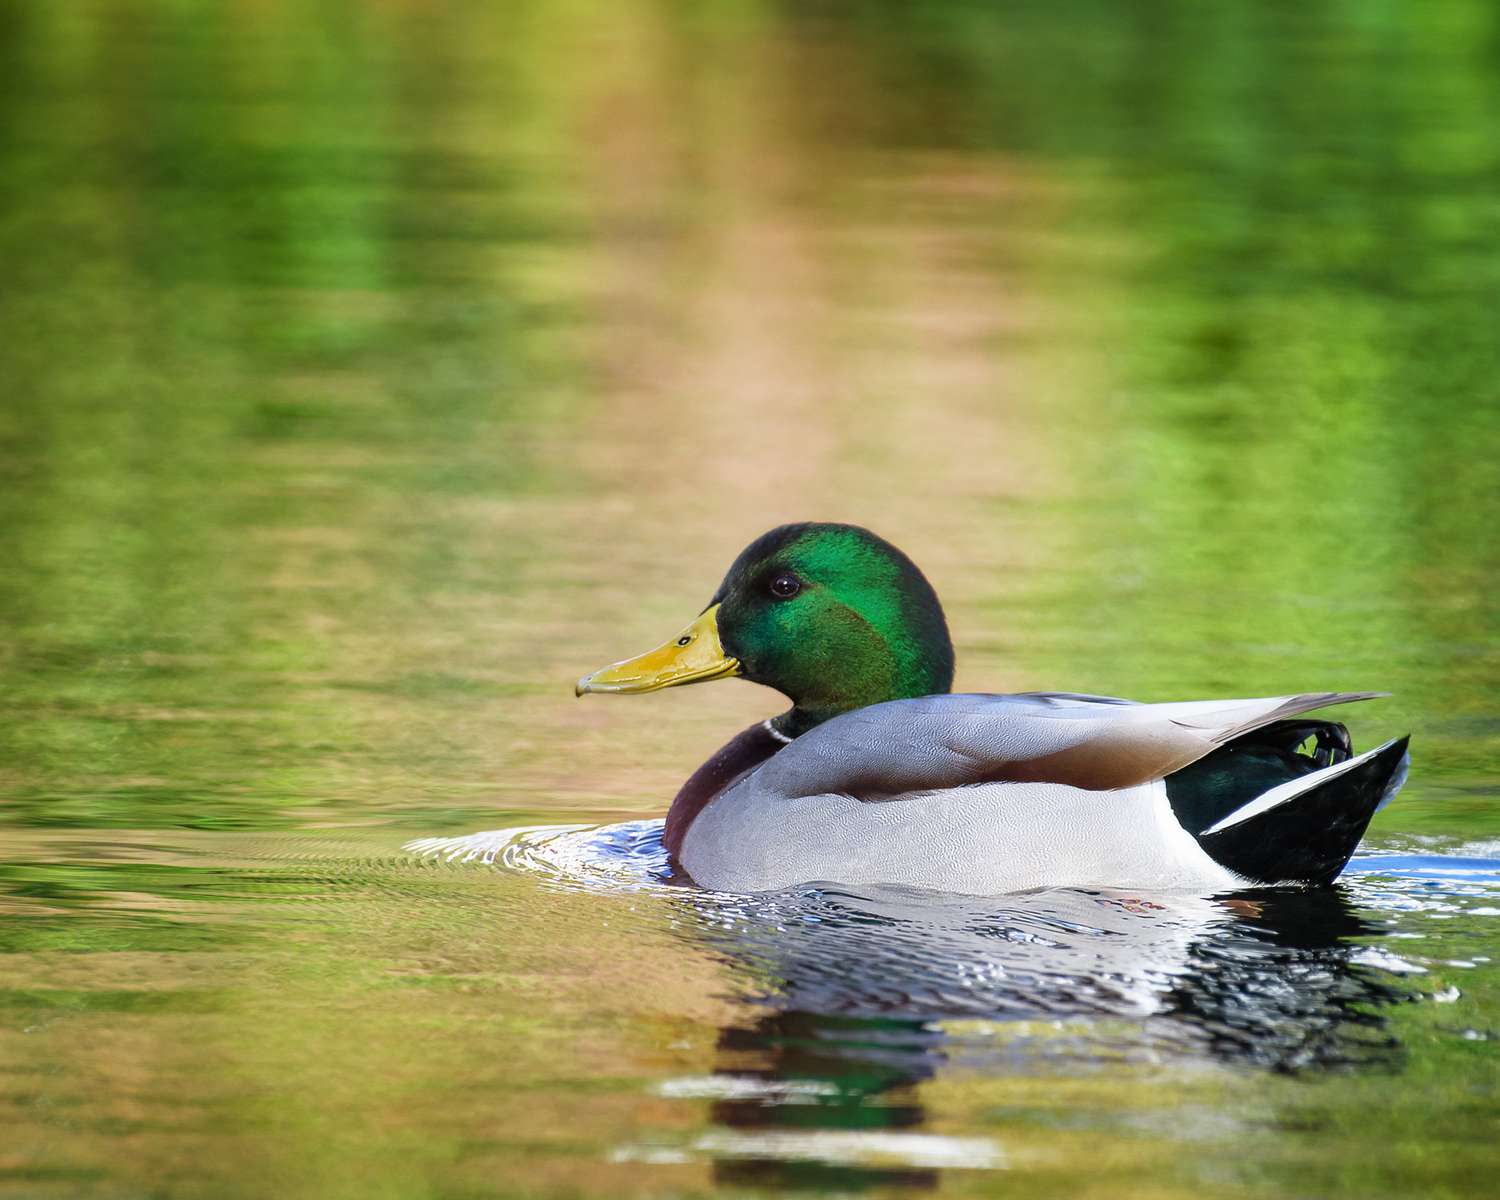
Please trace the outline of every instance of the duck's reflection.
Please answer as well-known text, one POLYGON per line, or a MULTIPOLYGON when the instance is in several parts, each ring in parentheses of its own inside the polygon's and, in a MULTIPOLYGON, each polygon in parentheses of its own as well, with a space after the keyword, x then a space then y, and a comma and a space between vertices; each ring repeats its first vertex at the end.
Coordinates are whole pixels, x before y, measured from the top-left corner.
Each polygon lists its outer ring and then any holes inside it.
POLYGON ((719 1183, 848 1191, 876 1186, 931 1187, 939 1180, 936 1168, 908 1163, 880 1164, 869 1161, 894 1140, 880 1135, 920 1127, 927 1117, 913 1085, 934 1073, 941 1060, 942 1034, 920 1021, 871 1017, 852 1017, 790 1010, 771 1012, 750 1026, 726 1026, 719 1039, 719 1073, 757 1081, 756 1094, 718 1100, 712 1107, 712 1120, 721 1128, 742 1135, 728 1140, 716 1161, 715 1178, 719 1183))
POLYGON ((977 1140, 959 1143, 927 1134, 918 1085, 954 1060, 975 1071, 1006 1074, 1054 1072, 1110 1060, 1210 1060, 1284 1071, 1389 1060, 1401 1050, 1384 1030, 1380 1010, 1407 994, 1386 972, 1359 964, 1357 937, 1378 933, 1334 890, 1253 893, 1230 899, 1058 891, 986 901, 911 894, 826 889, 713 909, 708 937, 741 971, 767 982, 756 999, 764 1015, 720 1031, 717 1071, 725 1085, 711 1111, 716 1130, 707 1140, 721 1182, 776 1188, 855 1190, 876 1186, 934 1187, 944 1166, 980 1165, 990 1149, 977 1140))
POLYGON ((1361 916, 1336 890, 1270 892, 1224 902, 1234 907, 1236 919, 1193 941, 1186 968, 1161 997, 1156 1026, 1183 1032, 1201 1056, 1284 1072, 1393 1063, 1403 1054, 1400 1044, 1389 1034, 1383 1009, 1413 994, 1388 972, 1360 961, 1361 939, 1389 932, 1361 916))

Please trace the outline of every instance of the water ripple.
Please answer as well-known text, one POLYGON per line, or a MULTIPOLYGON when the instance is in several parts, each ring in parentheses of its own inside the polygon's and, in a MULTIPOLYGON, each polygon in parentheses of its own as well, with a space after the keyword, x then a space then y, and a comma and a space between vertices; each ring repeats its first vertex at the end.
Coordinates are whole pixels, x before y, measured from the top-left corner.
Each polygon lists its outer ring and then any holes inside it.
MULTIPOLYGON (((454 865, 471 864, 533 874, 555 888, 657 894, 678 934, 730 964, 748 997, 778 1013, 859 1022, 856 1057, 920 1061, 933 1053, 927 1034, 941 1028, 944 1055, 963 1054, 975 1040, 1021 1058, 1099 1057, 1105 1040, 1111 1053, 1150 1058, 1181 1053, 1286 1070, 1380 1059, 1399 1052, 1379 1013, 1391 1005, 1422 998, 1423 979, 1434 967, 1463 968, 1488 959, 1424 946, 1423 920, 1490 917, 1500 906, 1500 861, 1485 856, 1374 852, 1361 854, 1337 889, 1260 889, 1230 896, 1057 889, 991 898, 962 897, 910 889, 816 885, 759 895, 716 894, 676 881, 661 844, 660 820, 597 827, 537 826, 413 842, 406 849, 454 865), (870 1032, 869 1021, 897 1021, 894 1046, 870 1032)), ((825 1050, 840 1044, 820 1027, 825 1050)))

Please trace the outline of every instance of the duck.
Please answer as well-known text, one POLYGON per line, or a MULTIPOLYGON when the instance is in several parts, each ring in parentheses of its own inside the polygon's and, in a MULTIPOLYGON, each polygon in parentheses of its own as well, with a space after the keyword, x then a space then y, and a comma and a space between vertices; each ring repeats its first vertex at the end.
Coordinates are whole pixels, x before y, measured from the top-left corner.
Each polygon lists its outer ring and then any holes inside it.
POLYGON ((661 838, 673 870, 698 887, 726 893, 762 893, 809 885, 889 886, 980 896, 1053 888, 1149 889, 1214 894, 1256 887, 1329 885, 1343 871, 1377 810, 1401 789, 1409 764, 1407 735, 1356 755, 1345 725, 1307 713, 1388 693, 1320 691, 1262 698, 1145 703, 1073 692, 952 693, 955 655, 945 615, 932 585, 905 552, 866 528, 842 523, 804 522, 775 527, 745 546, 696 620, 656 649, 584 675, 575 694, 638 694, 732 677, 767 685, 789 699, 791 707, 738 733, 687 778, 668 809, 661 838))

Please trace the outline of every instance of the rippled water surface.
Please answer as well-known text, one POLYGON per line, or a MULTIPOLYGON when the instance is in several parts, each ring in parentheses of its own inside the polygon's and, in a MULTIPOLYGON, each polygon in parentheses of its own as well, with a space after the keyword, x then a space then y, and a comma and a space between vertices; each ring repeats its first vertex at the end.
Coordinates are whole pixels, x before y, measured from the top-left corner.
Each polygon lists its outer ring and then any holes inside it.
POLYGON ((1500 1148, 1500 538, 1500 205, 1500 17, 1479 0, 1412 6, 1029 3, 608 4, 0 3, 0 1197, 598 1197, 817 1194, 1223 1197, 1492 1195, 1500 1148), (656 643, 698 611, 737 549, 771 524, 810 516, 870 524, 913 554, 945 600, 966 690, 1070 689, 1161 699, 1381 687, 1393 698, 1345 710, 1358 746, 1412 732, 1413 774, 1336 889, 1211 897, 1052 891, 989 900, 822 886, 755 898, 709 895, 670 878, 659 820, 678 783, 731 733, 776 710, 777 697, 744 683, 575 701, 578 674, 656 643))

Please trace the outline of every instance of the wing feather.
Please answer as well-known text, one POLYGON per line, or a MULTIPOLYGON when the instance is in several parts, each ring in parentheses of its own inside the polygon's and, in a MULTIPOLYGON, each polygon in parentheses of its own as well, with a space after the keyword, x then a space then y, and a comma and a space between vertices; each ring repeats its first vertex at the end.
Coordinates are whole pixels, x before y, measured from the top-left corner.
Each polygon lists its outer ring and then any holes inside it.
POLYGON ((1147 704, 1060 695, 947 695, 889 702, 844 714, 799 737, 756 772, 759 783, 787 796, 841 793, 871 801, 894 800, 925 792, 988 782, 1051 782, 1092 790, 1127 788, 1161 778, 1191 763, 1234 738, 1276 720, 1321 707, 1372 698, 1385 693, 1319 692, 1258 699, 1147 704))

